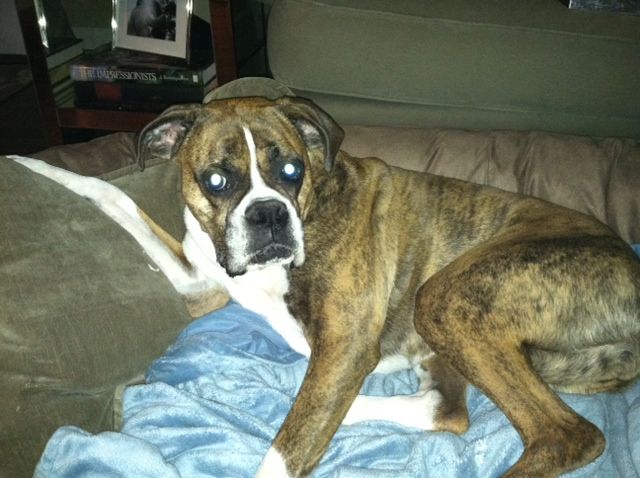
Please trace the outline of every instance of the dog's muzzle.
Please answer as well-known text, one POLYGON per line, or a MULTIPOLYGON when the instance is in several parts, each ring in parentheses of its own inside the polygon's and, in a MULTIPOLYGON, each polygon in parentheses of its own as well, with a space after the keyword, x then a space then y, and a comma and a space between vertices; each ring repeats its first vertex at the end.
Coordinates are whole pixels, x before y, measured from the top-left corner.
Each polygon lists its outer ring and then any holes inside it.
POLYGON ((293 257, 295 250, 295 241, 292 234, 290 214, 285 204, 277 199, 257 200, 247 208, 245 214, 245 219, 249 235, 249 242, 250 264, 265 264, 273 261, 293 257))

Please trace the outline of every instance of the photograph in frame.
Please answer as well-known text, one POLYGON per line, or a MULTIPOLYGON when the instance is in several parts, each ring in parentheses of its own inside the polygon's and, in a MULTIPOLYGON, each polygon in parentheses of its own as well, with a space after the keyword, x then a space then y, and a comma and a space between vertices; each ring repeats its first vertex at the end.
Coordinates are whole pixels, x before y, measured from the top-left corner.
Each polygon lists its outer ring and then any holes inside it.
POLYGON ((192 0, 112 0, 113 8, 112 28, 113 34, 113 47, 159 54, 189 60, 189 31, 192 9, 192 0))

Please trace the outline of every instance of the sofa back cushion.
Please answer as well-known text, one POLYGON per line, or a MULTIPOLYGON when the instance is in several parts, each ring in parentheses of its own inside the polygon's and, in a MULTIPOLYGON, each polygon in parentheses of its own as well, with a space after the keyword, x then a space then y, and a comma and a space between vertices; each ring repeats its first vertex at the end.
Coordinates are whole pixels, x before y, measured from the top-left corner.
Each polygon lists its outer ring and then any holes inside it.
POLYGON ((547 133, 506 131, 478 132, 448 129, 415 129, 363 126, 345 126, 346 135, 343 149, 356 156, 376 156, 395 166, 458 178, 538 197, 591 215, 610 225, 622 238, 631 243, 640 243, 640 144, 632 140, 612 138, 598 140, 585 137, 547 133))

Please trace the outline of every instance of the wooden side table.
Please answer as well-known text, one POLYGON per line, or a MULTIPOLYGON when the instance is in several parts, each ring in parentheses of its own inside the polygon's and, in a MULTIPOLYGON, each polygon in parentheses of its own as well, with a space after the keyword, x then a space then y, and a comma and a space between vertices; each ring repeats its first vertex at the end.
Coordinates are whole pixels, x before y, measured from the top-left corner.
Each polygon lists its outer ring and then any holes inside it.
MULTIPOLYGON (((15 0, 20 24, 33 79, 40 110, 45 124, 47 141, 52 145, 63 144, 63 128, 89 129, 113 131, 138 131, 158 115, 156 113, 128 111, 119 111, 65 107, 60 107, 56 104, 50 80, 45 51, 41 41, 34 0, 15 0)), ((209 4, 218 86, 238 78, 238 73, 232 14, 232 0, 209 0, 209 4)))

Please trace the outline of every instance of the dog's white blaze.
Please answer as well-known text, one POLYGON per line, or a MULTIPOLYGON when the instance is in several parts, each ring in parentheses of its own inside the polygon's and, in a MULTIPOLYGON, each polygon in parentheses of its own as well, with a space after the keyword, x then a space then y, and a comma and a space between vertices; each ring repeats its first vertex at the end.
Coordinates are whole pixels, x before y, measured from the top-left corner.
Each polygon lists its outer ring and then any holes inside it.
POLYGON ((274 447, 271 447, 265 456, 256 475, 256 478, 290 478, 291 476, 288 472, 282 456, 274 447))
POLYGON ((258 165, 257 156, 257 152, 254 138, 249 128, 242 126, 243 131, 249 152, 250 158, 250 174, 252 189, 267 188, 259 172, 258 165))
POLYGON ((435 388, 410 395, 404 395, 385 397, 358 395, 352 404, 343 422, 344 426, 368 420, 383 420, 397 423, 405 426, 419 428, 426 431, 435 430, 435 419, 438 408, 443 399, 441 395, 435 388))
MULTIPOLYGON (((242 127, 250 158, 250 174, 251 186, 249 191, 230 215, 226 241, 229 247, 229 265, 232 270, 241 270, 245 268, 249 259, 248 247, 249 243, 245 221, 245 213, 248 207, 256 201, 275 199, 281 201, 287 208, 291 222, 291 231, 297 246, 293 258, 288 260, 298 266, 304 262, 303 231, 301 221, 292 203, 284 196, 274 189, 267 186, 260 174, 257 157, 257 150, 252 132, 247 126, 242 127)), ((275 263, 280 264, 288 262, 276 259, 275 263)))

